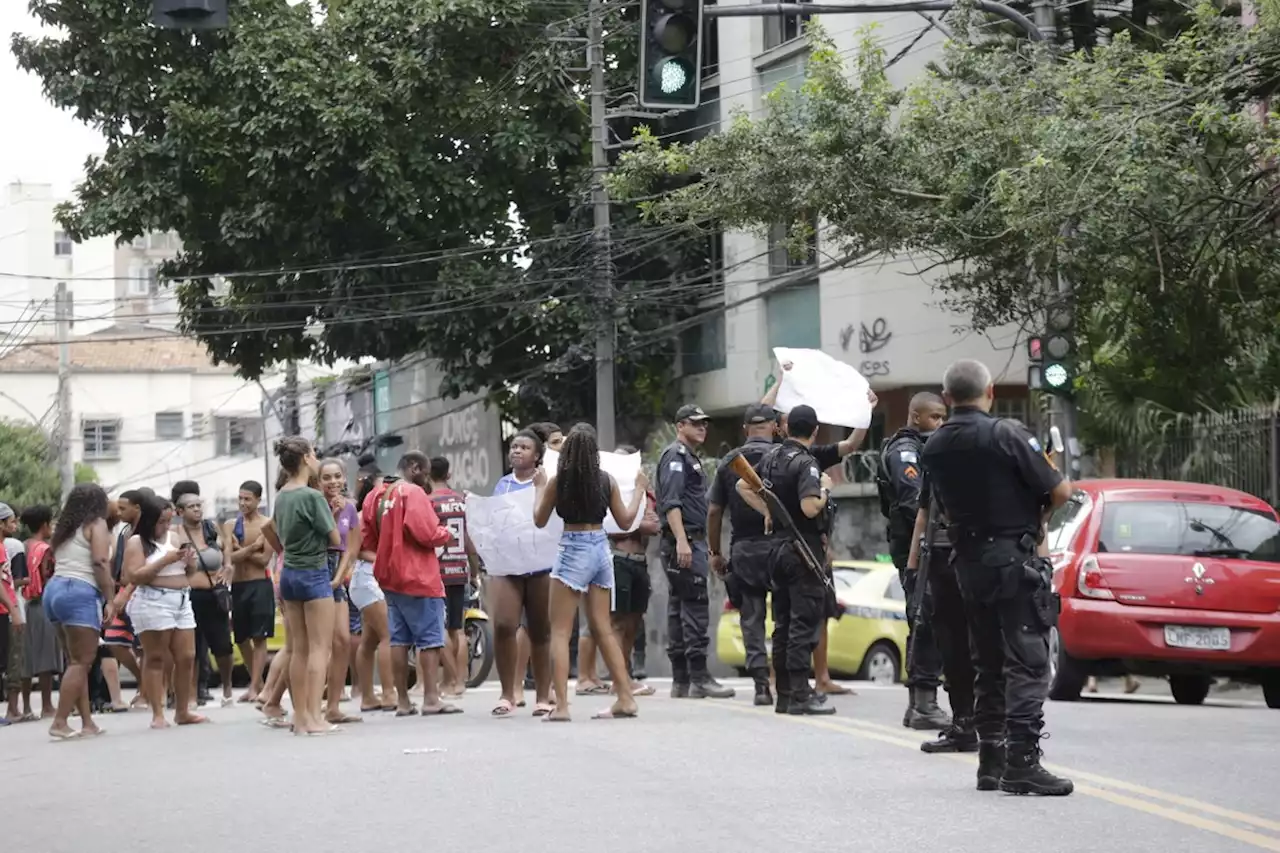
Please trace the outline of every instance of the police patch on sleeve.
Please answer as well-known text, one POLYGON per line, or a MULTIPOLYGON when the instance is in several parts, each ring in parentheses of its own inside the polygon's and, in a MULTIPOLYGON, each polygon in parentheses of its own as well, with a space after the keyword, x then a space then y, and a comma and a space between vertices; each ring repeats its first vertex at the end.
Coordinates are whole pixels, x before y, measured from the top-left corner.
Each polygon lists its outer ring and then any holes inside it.
POLYGON ((811 475, 816 478, 820 478, 820 473, 819 469, 815 466, 810 466, 809 470, 811 475))
POLYGON ((683 472, 684 468, 683 463, 679 461, 671 461, 669 464, 669 471, 677 473, 683 472))
POLYGON ((909 464, 918 464, 918 455, 915 451, 909 450, 902 450, 899 455, 902 462, 909 464))
POLYGON ((1039 453, 1043 452, 1042 448, 1038 440, 1033 436, 1028 439, 1028 443, 1035 452, 1039 453))

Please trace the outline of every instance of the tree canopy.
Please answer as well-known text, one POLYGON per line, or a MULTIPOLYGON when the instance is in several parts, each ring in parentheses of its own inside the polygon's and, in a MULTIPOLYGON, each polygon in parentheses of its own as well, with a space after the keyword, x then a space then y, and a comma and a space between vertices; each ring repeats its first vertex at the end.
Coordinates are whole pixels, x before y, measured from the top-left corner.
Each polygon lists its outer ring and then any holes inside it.
MULTIPOLYGON (((589 127, 581 82, 582 44, 547 35, 582 35, 586 6, 550 0, 345 0, 316 5, 285 0, 236 0, 229 30, 193 33, 160 30, 148 24, 150 0, 31 0, 34 16, 61 32, 46 38, 13 38, 19 65, 41 77, 48 99, 103 132, 105 155, 90 160, 74 201, 59 216, 73 238, 114 234, 125 240, 155 229, 177 231, 184 250, 161 273, 180 282, 181 326, 249 379, 287 359, 396 358, 419 351, 442 361, 449 378, 443 392, 499 391, 507 403, 547 417, 590 414, 594 404, 590 343, 606 308, 592 299, 590 220, 581 216, 589 164, 589 127)), ((672 362, 670 337, 651 334, 682 314, 684 301, 670 298, 676 251, 649 255, 642 265, 630 252, 663 236, 623 211, 614 262, 625 291, 618 339, 621 410, 644 418, 663 406, 672 362)), ((631 79, 627 37, 610 73, 631 79)), ((634 8, 613 13, 610 31, 627 34, 634 8)), ((696 251, 697 241, 680 238, 672 246, 696 251)))
MULTIPOLYGON (((38 426, 0 420, 0 501, 8 504, 17 512, 34 505, 60 506, 60 477, 52 447, 45 433, 38 426)), ((96 482, 96 474, 92 468, 78 463, 75 469, 75 482, 96 482)))
POLYGON ((1014 322, 1040 328, 1060 275, 1072 283, 1084 364, 1079 386, 1095 432, 1108 430, 1106 412, 1141 399, 1181 412, 1271 393, 1280 383, 1280 350, 1273 333, 1280 313, 1280 237, 1275 228, 1276 123, 1259 121, 1254 108, 1280 78, 1280 43, 1269 25, 1247 29, 1203 6, 1186 29, 1154 51, 1139 49, 1123 31, 1112 44, 1072 56, 1025 44, 1015 47, 969 43, 967 15, 956 17, 956 33, 933 70, 902 90, 892 88, 871 32, 848 68, 820 29, 814 29, 805 83, 771 93, 762 118, 737 117, 728 131, 687 146, 663 147, 650 138, 626 157, 612 179, 615 191, 636 194, 671 175, 700 178, 643 206, 648 220, 665 224, 703 224, 759 230, 775 222, 823 222, 822 239, 859 255, 882 253, 920 257, 942 299, 979 329, 1014 322))

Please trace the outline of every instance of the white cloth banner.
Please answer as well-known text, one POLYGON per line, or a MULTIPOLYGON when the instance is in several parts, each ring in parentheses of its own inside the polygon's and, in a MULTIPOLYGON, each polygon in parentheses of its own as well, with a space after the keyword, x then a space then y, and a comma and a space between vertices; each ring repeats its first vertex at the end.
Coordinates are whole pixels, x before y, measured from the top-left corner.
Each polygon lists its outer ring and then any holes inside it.
MULTIPOLYGON (((600 452, 600 469, 614 477, 618 485, 623 504, 629 506, 635 491, 635 479, 641 468, 641 453, 623 454, 600 452)), ((610 534, 630 533, 637 530, 643 518, 643 502, 630 528, 624 531, 618 525, 609 510, 603 525, 606 532, 610 534)), ((559 454, 552 450, 547 450, 544 456, 543 465, 549 478, 554 477, 558 469, 559 454)))
POLYGON ((555 513, 546 527, 541 529, 535 526, 533 517, 535 489, 531 487, 517 491, 490 497, 467 493, 466 498, 466 530, 488 574, 502 576, 523 574, 552 568, 556 560, 563 523, 555 513))
POLYGON ((864 429, 870 426, 873 409, 868 399, 869 383, 853 366, 834 358, 819 350, 805 349, 775 348, 774 354, 779 363, 791 362, 792 368, 783 372, 774 408, 784 413, 799 405, 808 405, 814 408, 821 423, 864 429))

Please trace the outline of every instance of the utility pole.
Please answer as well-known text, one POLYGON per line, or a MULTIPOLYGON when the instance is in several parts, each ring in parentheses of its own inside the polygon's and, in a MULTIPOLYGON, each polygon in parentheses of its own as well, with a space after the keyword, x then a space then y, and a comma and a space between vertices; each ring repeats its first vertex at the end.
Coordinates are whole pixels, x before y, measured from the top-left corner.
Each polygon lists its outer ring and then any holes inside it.
POLYGON ((283 426, 287 436, 301 435, 298 377, 296 360, 290 359, 286 365, 285 388, 285 397, 287 418, 283 426))
POLYGON ((57 417, 57 453, 61 484, 61 498, 64 503, 74 485, 74 465, 71 449, 72 422, 70 376, 70 353, 69 348, 70 326, 70 308, 66 282, 58 282, 55 291, 55 321, 58 346, 57 417))
POLYGON ((592 197, 594 216, 594 263, 599 325, 595 350, 596 384, 596 425, 601 451, 610 453, 616 445, 615 356, 616 317, 611 254, 611 224, 610 201, 604 181, 608 170, 608 131, 605 94, 604 15, 604 0, 589 0, 588 53, 592 141, 592 197))
POLYGON ((1056 12, 1053 0, 1035 0, 1033 7, 1034 24, 1040 32, 1044 40, 1051 44, 1055 42, 1056 32, 1056 12))

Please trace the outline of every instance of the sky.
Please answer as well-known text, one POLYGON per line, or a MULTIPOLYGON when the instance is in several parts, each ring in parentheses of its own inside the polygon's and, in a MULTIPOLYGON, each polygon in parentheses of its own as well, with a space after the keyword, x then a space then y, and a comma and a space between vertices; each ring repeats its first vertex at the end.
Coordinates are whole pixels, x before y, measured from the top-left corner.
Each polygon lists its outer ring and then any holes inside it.
POLYGON ((18 68, 9 46, 11 35, 16 32, 30 35, 39 33, 39 23, 28 14, 26 0, 0 0, 0 112, 8 129, 0 135, 0 185, 20 180, 31 183, 51 183, 59 195, 69 195, 83 173, 83 164, 88 155, 101 153, 105 147, 100 135, 67 112, 58 109, 44 99, 38 79, 18 68))

